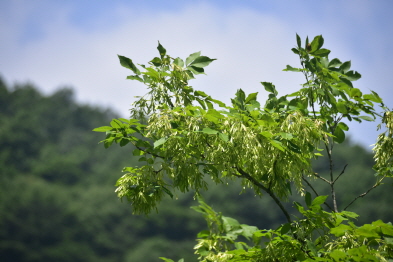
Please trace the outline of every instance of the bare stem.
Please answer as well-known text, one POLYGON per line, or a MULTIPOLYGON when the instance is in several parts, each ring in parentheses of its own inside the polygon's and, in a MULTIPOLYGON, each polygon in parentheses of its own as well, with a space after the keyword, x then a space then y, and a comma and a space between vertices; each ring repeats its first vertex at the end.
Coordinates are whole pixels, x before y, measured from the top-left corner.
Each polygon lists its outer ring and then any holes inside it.
POLYGON ((134 145, 136 148, 143 152, 147 154, 149 154, 158 158, 160 158, 164 159, 165 158, 154 153, 150 152, 149 151, 138 146, 134 145))
POLYGON ((342 175, 343 175, 347 166, 349 165, 347 164, 346 164, 343 169, 342 171, 333 182, 333 185, 341 176, 342 175))
POLYGON ((325 145, 326 147, 329 160, 330 178, 329 185, 330 183, 332 199, 333 202, 334 212, 338 212, 336 196, 334 186, 333 166, 332 151, 333 144, 330 149, 326 143, 325 145))
POLYGON ((316 173, 314 173, 314 177, 315 176, 320 179, 329 184, 331 184, 331 182, 323 177, 320 176, 316 173))
POLYGON ((365 196, 372 190, 379 186, 380 185, 381 185, 382 180, 387 176, 382 177, 379 181, 378 181, 369 189, 365 192, 354 198, 344 209, 345 210, 355 202, 356 200, 365 196))

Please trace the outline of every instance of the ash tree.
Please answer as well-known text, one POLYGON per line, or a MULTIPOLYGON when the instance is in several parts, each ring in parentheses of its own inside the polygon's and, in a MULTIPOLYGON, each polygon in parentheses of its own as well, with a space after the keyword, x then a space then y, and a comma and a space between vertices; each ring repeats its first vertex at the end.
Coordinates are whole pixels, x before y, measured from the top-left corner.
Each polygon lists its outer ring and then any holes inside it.
MULTIPOLYGON (((286 66, 285 71, 302 73, 305 80, 298 91, 281 97, 272 83, 260 82, 269 95, 264 105, 257 100, 258 93, 247 94, 239 88, 229 106, 201 91, 194 90, 189 83, 197 75, 205 73, 205 67, 215 60, 196 52, 184 59, 171 57, 159 42, 158 46, 159 56, 154 58, 146 65, 137 65, 129 58, 119 56, 120 64, 133 72, 126 78, 144 83, 149 91, 133 103, 130 119, 113 119, 108 126, 97 127, 94 131, 107 133, 103 143, 106 148, 116 143, 121 146, 134 145, 133 157, 140 159, 140 166, 124 167, 124 174, 117 182, 116 192, 120 198, 131 201, 134 213, 147 214, 156 208, 163 196, 173 198, 176 194, 194 191, 200 205, 192 207, 207 220, 208 229, 199 232, 195 251, 200 261, 393 261, 393 226, 378 219, 370 224, 356 225, 357 214, 350 211, 351 204, 369 193, 393 175, 393 113, 384 104, 381 97, 375 92, 364 94, 352 84, 362 76, 358 72, 351 70, 351 63, 329 58, 330 50, 323 48, 324 40, 320 34, 310 42, 308 38, 302 43, 301 38, 296 34, 297 46, 291 49, 300 59, 300 67, 286 66), (348 121, 380 121, 379 127, 383 131, 378 137, 373 149, 375 162, 375 182, 351 202, 338 205, 335 187, 345 173, 346 166, 338 172, 333 169, 334 145, 345 142, 348 121), (277 229, 259 229, 254 226, 241 224, 236 220, 213 210, 200 195, 201 191, 208 190, 208 178, 219 184, 228 184, 240 179, 243 190, 252 190, 257 197, 271 198, 288 221, 277 229), (330 172, 329 176, 322 176, 314 172, 310 160, 321 157, 329 162, 330 172), (283 203, 299 193, 303 198, 305 203, 292 202, 299 215, 295 215, 283 203), (319 195, 314 184, 320 179, 330 187, 330 195, 319 195)), ((174 261, 168 258, 160 258, 165 261, 174 261)))

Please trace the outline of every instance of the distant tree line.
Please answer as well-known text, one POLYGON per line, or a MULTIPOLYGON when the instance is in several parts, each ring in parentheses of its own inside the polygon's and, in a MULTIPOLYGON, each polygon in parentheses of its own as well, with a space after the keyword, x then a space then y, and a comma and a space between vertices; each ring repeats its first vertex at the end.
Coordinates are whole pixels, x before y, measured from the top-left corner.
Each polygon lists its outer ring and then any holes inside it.
MULTIPOLYGON (((0 79, 0 260, 5 262, 58 261, 108 262, 113 261, 158 261, 159 256, 184 258, 188 261, 196 261, 196 257, 190 252, 195 244, 195 234, 206 227, 202 218, 188 206, 197 205, 190 194, 175 196, 178 201, 164 201, 158 206, 159 216, 153 213, 148 216, 133 216, 129 204, 120 202, 114 192, 114 184, 120 175, 117 171, 134 161, 131 148, 122 149, 116 148, 105 149, 96 143, 103 138, 90 130, 119 116, 109 109, 76 103, 72 88, 60 89, 47 97, 31 84, 20 84, 10 87, 0 79)), ((248 191, 238 196, 240 184, 226 186, 220 185, 202 194, 215 209, 244 223, 255 225, 261 228, 273 228, 284 222, 282 215, 275 212, 269 201, 261 200, 248 191)), ((342 169, 345 164, 351 166, 337 194, 348 200, 362 192, 356 191, 371 178, 367 175, 373 164, 372 155, 359 145, 346 144, 338 147, 336 154, 336 169, 342 169), (356 176, 356 188, 352 185, 356 176)), ((365 223, 378 219, 393 221, 390 205, 393 199, 386 189, 371 194, 359 204, 355 203, 353 209, 362 215, 359 222, 365 223)), ((321 174, 328 171, 326 162, 315 162, 315 170, 321 174)))

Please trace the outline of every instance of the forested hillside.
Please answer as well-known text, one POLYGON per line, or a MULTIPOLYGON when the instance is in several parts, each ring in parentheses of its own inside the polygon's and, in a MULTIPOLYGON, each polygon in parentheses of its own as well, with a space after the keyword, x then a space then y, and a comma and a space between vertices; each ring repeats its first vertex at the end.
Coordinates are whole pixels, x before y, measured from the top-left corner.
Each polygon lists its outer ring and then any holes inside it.
MULTIPOLYGON (((189 251, 195 243, 195 234, 205 227, 203 218, 188 207, 196 204, 191 193, 163 201, 158 210, 161 215, 152 214, 148 217, 132 215, 132 208, 126 202, 122 203, 116 197, 114 184, 121 174, 122 167, 133 161, 132 148, 106 148, 97 143, 105 137, 90 130, 106 123, 117 116, 110 110, 76 103, 71 89, 61 89, 49 96, 42 95, 37 88, 29 84, 8 87, 0 79, 0 260, 5 262, 34 261, 148 261, 159 261, 158 256, 177 258, 183 257, 188 261, 195 261, 189 251)), ((261 201, 248 192, 239 195, 240 186, 221 186, 204 194, 205 200, 217 210, 244 223, 266 228, 277 226, 284 221, 280 212, 268 197, 261 201)), ((364 186, 362 190, 358 191, 367 181, 373 181, 372 155, 358 145, 345 144, 337 147, 337 163, 335 167, 338 173, 348 164, 337 194, 342 195, 343 203, 338 203, 342 209, 355 197, 369 189, 364 186)), ((390 206, 393 198, 389 188, 382 185, 382 189, 370 193, 363 199, 359 199, 350 209, 360 214, 359 224, 378 219, 393 221, 393 214, 390 206)), ((320 158, 315 164, 315 169, 320 175, 328 170, 326 159, 320 158)))

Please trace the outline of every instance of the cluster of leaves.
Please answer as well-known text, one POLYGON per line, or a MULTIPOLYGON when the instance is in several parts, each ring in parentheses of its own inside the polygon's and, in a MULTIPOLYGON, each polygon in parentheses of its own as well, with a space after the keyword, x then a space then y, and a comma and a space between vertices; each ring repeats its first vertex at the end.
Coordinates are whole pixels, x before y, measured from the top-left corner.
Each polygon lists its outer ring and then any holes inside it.
POLYGON ((214 60, 196 53, 189 56, 185 63, 179 58, 170 58, 161 44, 157 45, 160 55, 149 62, 149 66, 140 65, 145 71, 141 72, 130 59, 119 56, 122 65, 133 71, 134 75, 127 77, 145 83, 149 90, 148 94, 135 102, 131 112, 134 119, 113 119, 111 125, 93 129, 99 132, 106 132, 106 138, 102 141, 107 148, 114 142, 123 146, 131 142, 136 148, 133 153, 144 164, 139 167, 125 167, 125 174, 117 181, 117 191, 119 198, 126 198, 131 202, 135 213, 149 213, 165 195, 174 196, 176 191, 184 192, 192 190, 198 195, 200 191, 207 189, 206 177, 210 177, 215 183, 227 183, 232 180, 240 179, 244 189, 251 188, 257 196, 269 195, 285 215, 288 223, 277 230, 264 232, 256 230, 261 238, 271 236, 267 245, 249 248, 241 243, 234 245, 234 250, 224 243, 234 244, 236 234, 248 238, 252 232, 250 227, 238 225, 231 220, 217 215, 204 204, 196 210, 206 213, 208 223, 216 225, 205 234, 200 234, 202 239, 196 247, 202 261, 276 261, 277 251, 284 255, 286 261, 296 260, 353 259, 357 256, 369 256, 380 259, 391 258, 391 225, 380 221, 370 225, 378 229, 357 228, 350 220, 357 215, 346 210, 353 201, 340 213, 336 202, 335 183, 345 172, 345 168, 338 174, 333 174, 333 144, 345 142, 345 132, 349 129, 343 120, 372 121, 380 117, 388 129, 380 137, 374 148, 376 160, 376 182, 362 197, 380 184, 384 178, 391 177, 393 148, 392 127, 392 115, 377 93, 364 94, 352 84, 362 76, 358 72, 350 70, 350 61, 342 63, 338 58, 328 60, 329 50, 322 48, 324 41, 323 36, 316 36, 311 43, 307 38, 303 47, 297 34, 297 47, 291 50, 300 57, 301 68, 288 67, 284 70, 304 73, 306 81, 300 90, 291 94, 279 97, 274 85, 267 82, 261 82, 269 95, 264 107, 257 100, 257 93, 246 95, 243 90, 238 90, 230 106, 192 88, 188 83, 196 74, 204 72, 203 68, 214 60), (305 217, 294 221, 282 203, 292 194, 292 187, 305 196, 309 210, 305 211, 300 204, 296 204, 298 211, 305 217), (330 173, 328 177, 322 177, 311 169, 311 160, 321 155, 321 144, 325 149, 325 153, 329 161, 330 173), (327 196, 319 196, 311 183, 318 178, 330 185, 332 203, 326 202, 327 196), (373 107, 377 102, 385 112, 381 114, 373 107), (317 196, 313 201, 306 189, 312 190, 317 196), (329 208, 329 212, 320 209, 323 202, 329 208))
POLYGON ((253 226, 245 225, 232 218, 225 217, 211 209, 203 200, 199 199, 200 205, 193 208, 204 215, 210 230, 203 231, 198 234, 198 243, 195 247, 197 253, 202 261, 280 261, 385 261, 385 258, 393 258, 393 225, 384 223, 380 220, 358 227, 352 222, 358 215, 352 212, 344 211, 337 213, 324 211, 321 206, 325 201, 327 196, 319 196, 312 200, 308 192, 305 197, 306 208, 299 203, 295 202, 296 207, 303 217, 295 222, 284 224, 277 229, 261 230, 253 226), (249 243, 237 240, 242 237, 249 243))

